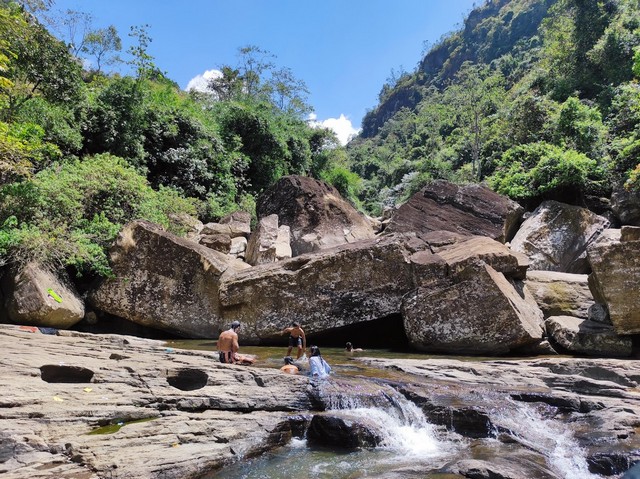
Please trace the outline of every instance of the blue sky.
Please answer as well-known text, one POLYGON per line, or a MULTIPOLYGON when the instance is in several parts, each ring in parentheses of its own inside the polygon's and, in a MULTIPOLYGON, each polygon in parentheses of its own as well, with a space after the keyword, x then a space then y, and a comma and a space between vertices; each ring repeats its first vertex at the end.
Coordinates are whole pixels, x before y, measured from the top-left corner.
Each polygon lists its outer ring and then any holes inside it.
POLYGON ((376 106, 378 93, 392 70, 412 71, 420 59, 425 40, 433 44, 444 34, 459 28, 465 16, 479 0, 351 0, 97 0, 55 0, 54 9, 63 11, 70 9, 92 14, 94 28, 102 28, 114 24, 123 40, 125 52, 128 47, 130 27, 149 24, 148 32, 153 40, 149 48, 156 65, 184 89, 193 78, 226 65, 236 65, 238 48, 249 45, 255 45, 274 54, 276 65, 290 68, 298 79, 303 79, 310 91, 309 102, 314 108, 317 121, 333 127, 344 137, 358 128, 366 111, 376 106))

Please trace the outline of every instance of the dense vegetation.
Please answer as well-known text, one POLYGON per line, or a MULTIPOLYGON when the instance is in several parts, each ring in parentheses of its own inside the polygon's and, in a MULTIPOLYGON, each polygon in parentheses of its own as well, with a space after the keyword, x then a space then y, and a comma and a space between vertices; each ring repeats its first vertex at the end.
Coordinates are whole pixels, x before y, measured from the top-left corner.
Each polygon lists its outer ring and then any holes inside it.
POLYGON ((379 105, 364 117, 362 135, 348 146, 351 169, 364 179, 361 200, 373 211, 402 200, 433 178, 442 178, 454 181, 485 181, 497 191, 531 206, 543 199, 557 199, 578 204, 588 204, 591 197, 607 196, 613 188, 626 183, 627 188, 639 188, 640 160, 640 2, 636 0, 492 0, 470 13, 461 30, 446 36, 427 53, 414 72, 397 75, 381 88, 379 105))
POLYGON ((311 127, 304 117, 309 111, 306 86, 288 69, 276 65, 274 56, 254 45, 239 48, 237 65, 220 65, 221 76, 210 81, 206 92, 183 92, 155 66, 150 48, 151 38, 146 26, 134 26, 129 33, 135 45, 123 53, 120 35, 113 27, 93 29, 88 15, 70 10, 54 21, 49 18, 51 0, 0 0, 0 266, 36 260, 56 268, 67 268, 79 275, 110 274, 105 251, 123 224, 135 218, 146 218, 178 233, 184 232, 186 214, 210 222, 238 208, 253 212, 256 196, 284 174, 306 174, 329 181, 357 205, 374 214, 403 200, 434 178, 459 182, 484 181, 497 191, 531 206, 548 197, 583 205, 618 188, 640 189, 640 0, 490 0, 470 13, 461 29, 445 36, 430 49, 414 71, 395 74, 380 90, 379 105, 364 116, 362 133, 344 149, 329 130, 311 127), (134 73, 125 77, 108 71, 109 66, 125 61, 134 73))
POLYGON ((238 66, 220 65, 223 76, 212 81, 205 92, 184 92, 155 67, 150 51, 151 38, 146 26, 131 27, 133 46, 123 55, 134 73, 128 77, 104 72, 104 68, 121 60, 121 39, 115 28, 91 29, 89 15, 69 10, 53 22, 47 3, 0 1, 0 265, 35 260, 55 268, 69 268, 78 275, 109 274, 105 251, 123 224, 135 218, 146 218, 180 234, 184 228, 185 213, 210 222, 238 208, 254 211, 255 196, 285 174, 309 174, 337 181, 348 173, 335 136, 330 130, 309 127, 303 116, 309 111, 306 86, 287 69, 276 67, 273 56, 253 45, 239 49, 238 66))

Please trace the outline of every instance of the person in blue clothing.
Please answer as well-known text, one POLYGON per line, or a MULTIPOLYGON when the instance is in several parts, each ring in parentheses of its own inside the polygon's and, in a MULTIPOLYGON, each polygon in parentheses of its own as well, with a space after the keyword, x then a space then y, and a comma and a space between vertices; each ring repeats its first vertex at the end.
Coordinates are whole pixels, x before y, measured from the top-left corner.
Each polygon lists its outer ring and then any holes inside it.
POLYGON ((329 365, 322 357, 319 348, 316 346, 311 346, 310 350, 311 352, 311 356, 309 360, 310 373, 311 377, 317 377, 322 378, 328 376, 331 371, 331 367, 329 365))

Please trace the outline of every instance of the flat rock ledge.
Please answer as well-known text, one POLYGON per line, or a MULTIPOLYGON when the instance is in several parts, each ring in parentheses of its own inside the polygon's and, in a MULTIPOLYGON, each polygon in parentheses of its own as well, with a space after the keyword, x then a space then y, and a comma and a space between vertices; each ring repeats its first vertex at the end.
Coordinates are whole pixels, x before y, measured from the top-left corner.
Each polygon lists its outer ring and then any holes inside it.
POLYGON ((46 335, 15 326, 0 325, 1 371, 0 384, 0 475, 5 479, 52 479, 142 478, 185 479, 200 477, 225 465, 266 451, 290 441, 296 411, 311 409, 308 378, 282 374, 279 370, 219 364, 211 351, 190 351, 168 348, 162 342, 125 336, 59 332, 65 336, 46 335))

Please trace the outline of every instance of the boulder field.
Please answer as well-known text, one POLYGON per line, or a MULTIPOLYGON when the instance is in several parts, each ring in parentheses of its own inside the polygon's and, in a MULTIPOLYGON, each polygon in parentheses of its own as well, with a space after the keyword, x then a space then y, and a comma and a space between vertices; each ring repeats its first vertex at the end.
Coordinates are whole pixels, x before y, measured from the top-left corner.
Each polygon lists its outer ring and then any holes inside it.
POLYGON ((610 221, 584 208, 548 200, 523 217, 522 207, 480 185, 459 186, 438 180, 430 184, 394 212, 386 223, 374 222, 357 211, 333 188, 312 178, 285 177, 258 199, 258 223, 252 231, 249 215, 240 211, 207 226, 191 220, 192 231, 183 239, 145 221, 134 221, 123 228, 108 255, 114 276, 84 287, 81 296, 68 278, 62 278, 34 264, 22 270, 5 270, 2 286, 1 322, 66 329, 80 323, 121 320, 186 338, 214 338, 234 320, 244 322, 244 341, 250 344, 271 344, 280 340, 279 332, 294 321, 300 322, 312 340, 336 343, 351 335, 366 347, 382 337, 398 338, 398 343, 423 352, 481 355, 560 353, 608 357, 632 355, 632 336, 640 333, 640 298, 636 290, 640 280, 640 228, 628 225, 611 230, 610 221), (581 321, 558 319, 564 316, 578 317, 581 321), (599 326, 582 322, 596 318, 599 326))

